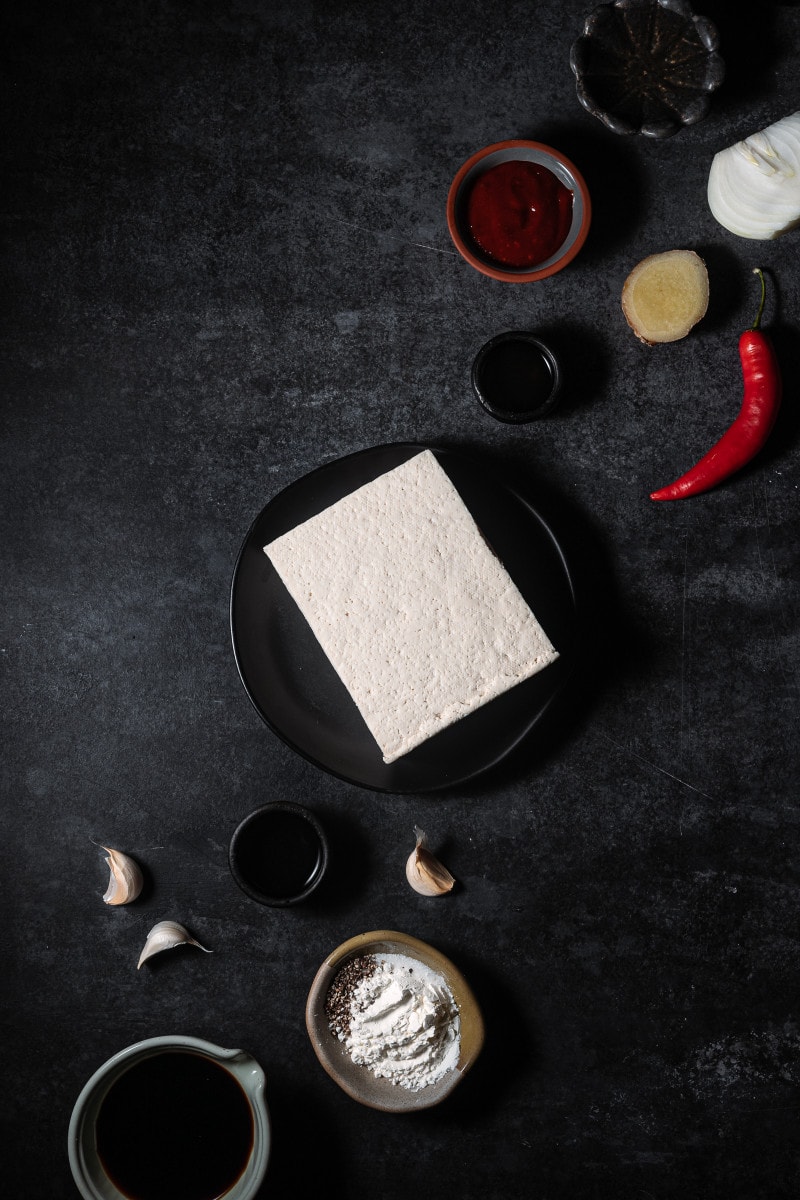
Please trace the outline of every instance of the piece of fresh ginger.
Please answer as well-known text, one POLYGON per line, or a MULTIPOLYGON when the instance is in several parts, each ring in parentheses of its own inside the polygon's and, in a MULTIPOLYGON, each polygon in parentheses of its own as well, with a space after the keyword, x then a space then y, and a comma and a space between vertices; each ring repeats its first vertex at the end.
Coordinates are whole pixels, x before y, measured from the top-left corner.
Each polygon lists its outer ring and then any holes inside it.
POLYGON ((645 257, 629 274, 622 289, 622 308, 629 325, 640 340, 649 345, 674 341, 685 337, 706 312, 709 298, 709 283, 705 262, 692 250, 672 250, 645 257))

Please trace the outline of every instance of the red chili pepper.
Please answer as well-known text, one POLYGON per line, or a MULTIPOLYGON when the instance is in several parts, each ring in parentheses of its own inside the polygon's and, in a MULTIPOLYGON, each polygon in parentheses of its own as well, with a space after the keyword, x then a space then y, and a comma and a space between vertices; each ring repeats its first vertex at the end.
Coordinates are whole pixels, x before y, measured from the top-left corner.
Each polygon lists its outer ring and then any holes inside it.
POLYGON ((657 501, 676 499, 700 493, 710 489, 746 465, 763 447, 774 425, 780 405, 782 389, 780 371, 773 347, 760 327, 765 300, 765 285, 763 272, 755 267, 761 282, 761 299, 756 319, 752 327, 739 337, 739 352, 744 383, 744 395, 741 409, 735 421, 705 456, 692 468, 672 484, 651 493, 650 498, 657 501))

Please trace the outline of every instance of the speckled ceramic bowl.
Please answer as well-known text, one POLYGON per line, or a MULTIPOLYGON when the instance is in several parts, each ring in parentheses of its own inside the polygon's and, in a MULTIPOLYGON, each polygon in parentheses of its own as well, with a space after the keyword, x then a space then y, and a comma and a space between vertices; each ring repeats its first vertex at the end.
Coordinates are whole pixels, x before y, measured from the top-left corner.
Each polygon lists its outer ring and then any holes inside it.
POLYGON ((711 94, 724 79, 724 63, 718 51, 717 28, 706 18, 695 14, 686 0, 616 0, 595 9, 585 20, 584 31, 571 47, 570 62, 581 104, 611 130, 621 134, 639 133, 652 138, 665 138, 707 116, 711 94))
POLYGON ((509 140, 487 146, 472 155, 461 167, 454 178, 449 191, 447 205, 447 219, 449 231, 454 244, 464 259, 483 274, 502 282, 523 283, 544 279, 564 269, 578 254, 588 235, 591 219, 591 203, 588 189, 580 172, 568 158, 557 150, 542 143, 525 140, 509 140), (531 162, 548 168, 573 194, 572 220, 566 238, 555 253, 533 267, 507 267, 487 256, 472 238, 467 212, 471 191, 480 176, 500 164, 519 160, 531 162))
POLYGON ((309 993, 306 1009, 306 1026, 313 1047, 321 1064, 334 1081, 352 1098, 365 1105, 382 1111, 399 1113, 422 1110, 436 1105, 452 1092, 475 1061, 483 1045, 484 1025, 480 1009, 465 979, 449 959, 429 945, 407 934, 386 930, 358 934, 341 945, 326 958, 316 975, 309 993), (330 1030, 325 1012, 325 1004, 329 989, 339 971, 350 960, 360 955, 381 954, 398 954, 417 960, 443 977, 458 1006, 461 1026, 460 1054, 456 1066, 438 1081, 418 1091, 411 1091, 387 1080, 376 1078, 369 1069, 353 1062, 344 1046, 330 1030))
POLYGON ((241 1175, 225 1193, 226 1200, 254 1200, 267 1170, 271 1141, 270 1120, 264 1096, 265 1078, 260 1065, 244 1051, 219 1047, 205 1040, 188 1036, 174 1035, 155 1037, 127 1046, 103 1064, 91 1077, 82 1090, 73 1109, 68 1132, 68 1156, 75 1184, 84 1200, 126 1200, 125 1194, 118 1189, 104 1171, 98 1155, 95 1130, 98 1114, 109 1089, 131 1066, 155 1055, 178 1052, 202 1055, 226 1069, 239 1084, 249 1103, 253 1120, 253 1143, 249 1158, 241 1175))

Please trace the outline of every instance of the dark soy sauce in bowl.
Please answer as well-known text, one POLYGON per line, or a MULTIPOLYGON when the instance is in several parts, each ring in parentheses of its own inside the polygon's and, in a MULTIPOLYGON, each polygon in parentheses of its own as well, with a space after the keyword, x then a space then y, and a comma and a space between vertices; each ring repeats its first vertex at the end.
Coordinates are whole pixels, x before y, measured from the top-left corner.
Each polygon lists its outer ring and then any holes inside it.
POLYGON ((482 347, 475 359, 472 370, 473 387, 481 404, 494 418, 511 423, 523 423, 544 415, 556 405, 560 390, 560 373, 557 361, 548 347, 531 334, 524 332, 500 334, 482 347))
POLYGON ((232 873, 239 886, 252 898, 262 903, 277 906, 292 905, 309 896, 321 880, 327 864, 327 842, 320 824, 309 810, 290 802, 276 802, 262 807, 245 818, 235 831, 231 842, 229 858, 232 873))
POLYGON ((251 1107, 242 1088, 230 1072, 206 1056, 190 1051, 163 1051, 137 1061, 114 1081, 102 1102, 96 1121, 96 1147, 103 1169, 121 1193, 132 1200, 216 1200, 230 1189, 246 1168, 253 1147, 254 1125, 251 1107))

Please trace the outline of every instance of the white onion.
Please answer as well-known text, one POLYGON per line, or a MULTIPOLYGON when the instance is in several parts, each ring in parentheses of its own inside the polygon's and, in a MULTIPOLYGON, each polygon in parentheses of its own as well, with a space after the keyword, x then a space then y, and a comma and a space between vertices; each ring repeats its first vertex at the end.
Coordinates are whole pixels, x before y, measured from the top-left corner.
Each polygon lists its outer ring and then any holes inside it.
POLYGON ((796 112, 715 155, 711 165, 708 182, 708 201, 713 215, 724 227, 741 237, 764 240, 775 238, 800 223, 800 112, 796 112))

